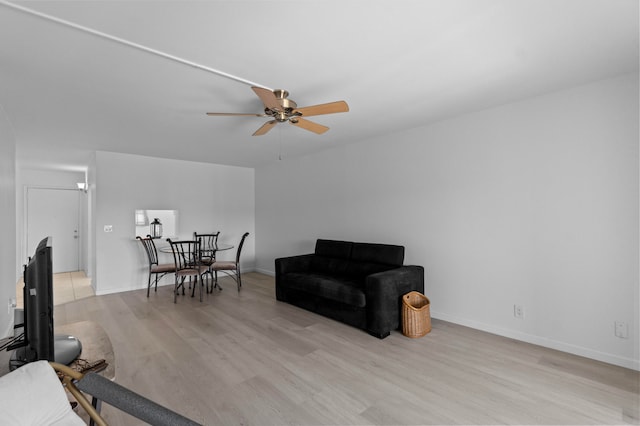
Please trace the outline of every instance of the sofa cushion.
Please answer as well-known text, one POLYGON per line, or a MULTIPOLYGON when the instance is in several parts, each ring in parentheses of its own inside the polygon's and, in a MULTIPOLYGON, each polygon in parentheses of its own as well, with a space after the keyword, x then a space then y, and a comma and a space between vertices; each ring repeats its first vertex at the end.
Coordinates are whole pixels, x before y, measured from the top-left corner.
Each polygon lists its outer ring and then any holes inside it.
POLYGON ((358 283, 326 275, 311 273, 289 273, 283 275, 279 284, 286 288, 305 292, 321 298, 327 299, 358 307, 364 307, 366 304, 366 298, 362 289, 358 283))
POLYGON ((349 257, 351 256, 351 250, 354 243, 343 241, 318 239, 316 242, 315 255, 311 260, 310 271, 321 274, 342 276, 345 275, 349 257))
POLYGON ((404 247, 402 246, 382 244, 366 243, 353 243, 353 247, 351 253, 351 260, 358 262, 363 262, 378 263, 396 266, 402 266, 404 261, 404 247))

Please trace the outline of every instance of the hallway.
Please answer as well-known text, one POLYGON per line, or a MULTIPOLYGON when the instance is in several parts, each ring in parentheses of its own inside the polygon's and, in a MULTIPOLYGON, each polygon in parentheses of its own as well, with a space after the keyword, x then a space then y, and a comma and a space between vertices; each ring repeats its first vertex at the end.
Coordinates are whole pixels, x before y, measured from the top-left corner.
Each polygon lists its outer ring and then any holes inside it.
MULTIPOLYGON (((54 274, 53 280, 54 296, 53 294, 54 305, 60 305, 88 297, 94 296, 94 291, 91 285, 91 279, 85 275, 84 271, 74 271, 72 272, 67 272, 54 274)), ((16 294, 17 308, 23 308, 23 289, 24 283, 22 277, 16 285, 16 294)))

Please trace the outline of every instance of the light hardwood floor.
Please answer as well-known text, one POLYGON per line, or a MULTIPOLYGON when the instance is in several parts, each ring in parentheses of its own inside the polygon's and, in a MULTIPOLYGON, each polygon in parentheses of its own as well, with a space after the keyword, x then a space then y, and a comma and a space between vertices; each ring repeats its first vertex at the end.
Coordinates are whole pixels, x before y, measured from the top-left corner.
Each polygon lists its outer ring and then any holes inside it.
MULTIPOLYGON (((551 350, 436 320, 431 333, 420 339, 410 339, 397 332, 382 341, 359 330, 274 300, 274 278, 256 273, 243 275, 244 287, 238 294, 233 281, 222 279, 224 291, 206 295, 202 304, 197 297, 180 296, 174 305, 171 286, 162 287, 148 299, 144 290, 87 298, 55 307, 56 325, 83 320, 97 320, 109 334, 116 356, 116 381, 205 425, 346 425, 555 424, 639 424, 639 372, 551 350)), ((141 423, 105 405, 102 410, 107 420, 116 425, 136 425, 141 423)))

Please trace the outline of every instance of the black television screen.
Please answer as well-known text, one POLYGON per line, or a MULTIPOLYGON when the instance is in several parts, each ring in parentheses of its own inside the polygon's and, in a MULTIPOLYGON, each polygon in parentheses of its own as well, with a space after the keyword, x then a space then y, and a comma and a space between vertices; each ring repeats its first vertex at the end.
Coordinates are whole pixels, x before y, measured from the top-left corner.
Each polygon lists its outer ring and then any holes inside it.
POLYGON ((80 341, 73 336, 61 335, 54 335, 53 271, 52 258, 52 238, 48 237, 41 240, 25 268, 24 275, 23 301, 24 305, 23 320, 24 338, 16 344, 9 347, 7 350, 17 348, 12 357, 10 364, 11 369, 16 368, 25 363, 41 360, 53 361, 64 364, 69 364, 80 355, 82 348, 80 341))
POLYGON ((24 303, 25 315, 25 336, 27 343, 25 356, 27 362, 38 360, 45 360, 54 361, 54 352, 53 293, 52 240, 50 236, 40 242, 25 271, 24 303))

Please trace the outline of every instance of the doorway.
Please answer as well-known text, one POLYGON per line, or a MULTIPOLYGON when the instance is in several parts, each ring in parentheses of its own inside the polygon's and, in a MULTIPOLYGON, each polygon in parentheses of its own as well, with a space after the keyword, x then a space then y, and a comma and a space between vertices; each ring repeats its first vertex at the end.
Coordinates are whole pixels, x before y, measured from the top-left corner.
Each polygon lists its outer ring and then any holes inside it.
POLYGON ((26 228, 27 256, 31 256, 42 239, 48 236, 52 236, 53 248, 53 273, 76 271, 80 270, 79 257, 79 251, 80 237, 79 233, 80 201, 80 192, 76 189, 52 188, 46 188, 28 187, 27 192, 27 200, 26 207, 27 213, 26 228))

